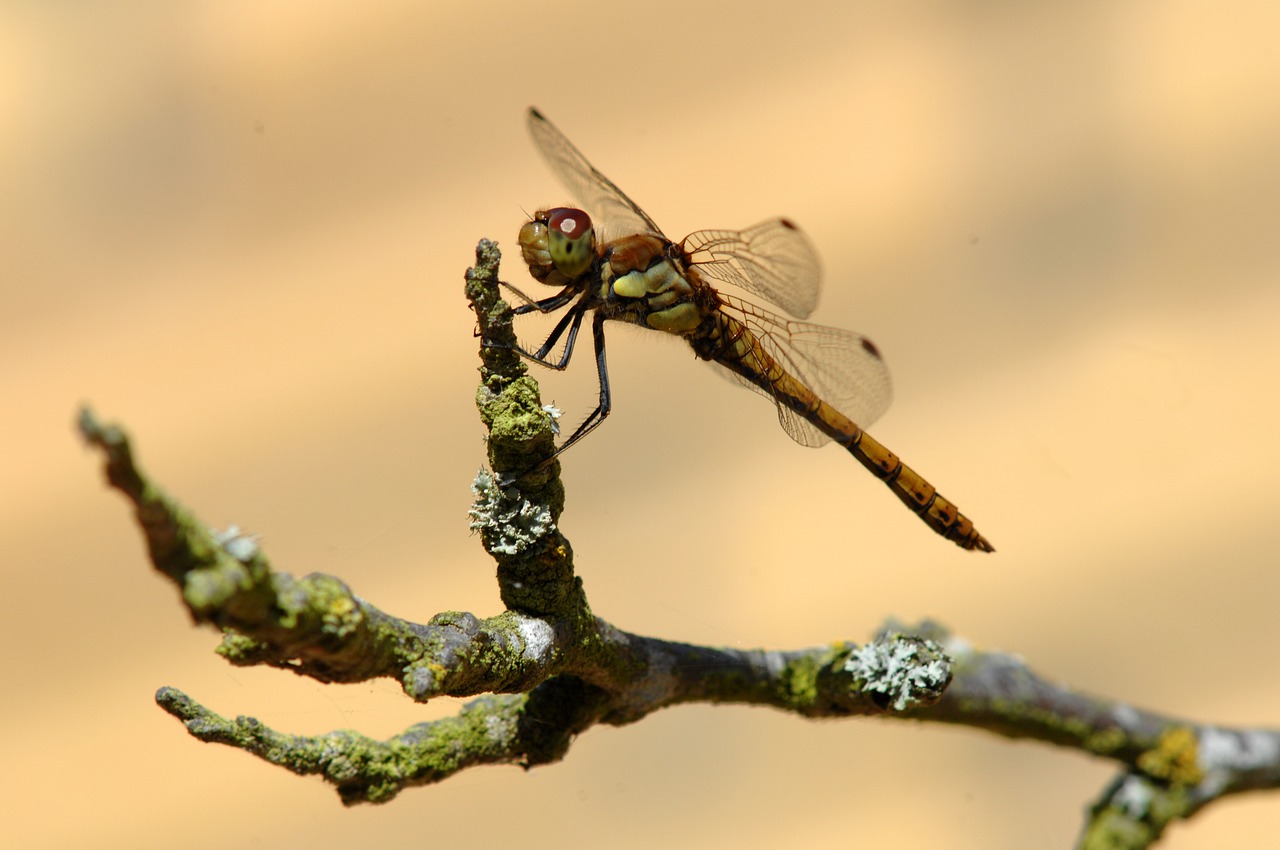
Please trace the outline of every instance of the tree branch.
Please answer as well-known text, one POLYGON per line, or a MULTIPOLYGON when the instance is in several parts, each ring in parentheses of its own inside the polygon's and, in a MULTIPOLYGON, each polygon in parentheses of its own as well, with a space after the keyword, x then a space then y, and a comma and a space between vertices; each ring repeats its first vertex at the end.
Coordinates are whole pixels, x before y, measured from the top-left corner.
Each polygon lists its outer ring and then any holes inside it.
POLYGON ((465 288, 477 317, 481 362, 477 406, 489 432, 489 470, 481 470, 473 485, 472 525, 495 560, 504 612, 484 620, 463 612, 443 612, 422 625, 390 615, 355 595, 338 579, 314 573, 299 579, 274 570, 254 539, 234 529, 211 531, 161 491, 137 465, 125 433, 83 410, 78 430, 104 456, 107 481, 131 501, 155 568, 176 584, 193 619, 222 630, 219 652, 233 664, 278 666, 323 682, 352 682, 391 676, 413 700, 484 694, 450 718, 418 724, 383 742, 347 730, 309 738, 277 732, 250 718, 224 719, 173 688, 160 688, 156 701, 201 740, 229 744, 300 774, 317 774, 336 786, 344 803, 388 801, 403 788, 436 782, 477 764, 541 765, 564 757, 574 736, 596 724, 626 725, 668 705, 697 702, 763 705, 809 717, 872 715, 966 725, 1011 738, 1032 738, 1116 761, 1122 772, 1094 807, 1081 838, 1081 847, 1147 847, 1176 819, 1188 817, 1217 798, 1244 791, 1280 787, 1280 731, 1228 730, 1167 717, 1045 681, 1013 655, 979 651, 931 622, 910 628, 892 622, 865 646, 843 641, 825 647, 791 650, 744 650, 699 646, 630 634, 593 615, 573 565, 572 548, 557 526, 565 497, 554 452, 554 423, 515 348, 510 309, 499 296, 497 245, 482 240, 465 288))

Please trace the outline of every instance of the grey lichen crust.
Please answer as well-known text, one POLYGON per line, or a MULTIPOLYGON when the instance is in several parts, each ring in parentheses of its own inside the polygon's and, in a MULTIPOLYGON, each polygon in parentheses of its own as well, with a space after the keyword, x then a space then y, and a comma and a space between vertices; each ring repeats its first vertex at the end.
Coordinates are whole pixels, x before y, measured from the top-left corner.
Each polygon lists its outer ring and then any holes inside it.
POLYGON ((471 519, 470 528, 481 531, 485 536, 487 550, 498 554, 517 555, 530 549, 547 534, 555 530, 555 521, 548 507, 524 497, 517 486, 500 487, 492 471, 480 469, 471 487, 476 499, 468 513, 471 519))
POLYGON ((416 725, 383 742, 347 730, 309 738, 273 731, 252 718, 224 719, 173 688, 161 688, 156 701, 201 740, 229 744, 301 774, 317 774, 336 787, 344 803, 385 802, 407 787, 437 782, 465 768, 483 764, 535 765, 562 759, 575 736, 596 724, 632 723, 665 706, 693 702, 763 705, 809 717, 881 716, 956 723, 1083 750, 1119 763, 1123 773, 1093 809, 1081 846, 1146 847, 1168 824, 1229 793, 1280 786, 1280 734, 1273 730, 1231 730, 1179 721, 1044 681, 1013 655, 981 652, 934 624, 890 625, 864 647, 841 641, 822 647, 784 651, 704 647, 630 634, 594 616, 573 566, 573 550, 557 524, 565 498, 554 450, 555 423, 516 349, 509 308, 499 295, 497 245, 482 240, 466 285, 481 337, 478 407, 489 432, 489 468, 476 476, 470 522, 495 562, 504 611, 485 620, 464 612, 442 612, 423 625, 394 617, 360 598, 337 578, 314 574, 298 578, 273 570, 257 539, 234 528, 214 532, 159 490, 138 466, 124 432, 83 411, 77 424, 84 439, 103 453, 108 481, 131 501, 155 568, 176 584, 193 619, 222 631, 221 655, 236 665, 265 664, 327 682, 356 682, 382 676, 396 678, 413 700, 481 695, 453 717, 416 725))
POLYGON ((875 701, 898 712, 918 705, 935 703, 951 680, 952 664, 942 647, 930 640, 907 635, 895 635, 877 639, 851 652, 843 667, 866 692, 880 695, 875 701))

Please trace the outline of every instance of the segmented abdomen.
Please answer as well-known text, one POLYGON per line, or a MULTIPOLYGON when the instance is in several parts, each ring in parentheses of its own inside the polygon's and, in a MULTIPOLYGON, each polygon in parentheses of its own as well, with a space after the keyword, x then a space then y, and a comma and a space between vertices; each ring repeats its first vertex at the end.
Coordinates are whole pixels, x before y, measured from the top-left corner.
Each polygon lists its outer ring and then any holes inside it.
POLYGON ((934 531, 964 548, 989 552, 995 549, 974 527, 973 523, 921 476, 901 461, 899 457, 869 435, 855 423, 820 398, 797 377, 790 374, 766 351, 759 338, 740 321, 721 312, 710 315, 689 339, 699 357, 717 362, 766 392, 778 405, 793 411, 823 434, 846 448, 858 461, 889 486, 896 495, 934 531))

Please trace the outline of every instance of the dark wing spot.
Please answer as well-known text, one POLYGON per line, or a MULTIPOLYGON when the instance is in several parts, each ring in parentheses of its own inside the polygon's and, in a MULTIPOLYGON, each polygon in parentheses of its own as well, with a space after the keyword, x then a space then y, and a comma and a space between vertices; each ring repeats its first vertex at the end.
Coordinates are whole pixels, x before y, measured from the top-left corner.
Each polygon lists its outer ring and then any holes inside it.
POLYGON ((782 226, 788 229, 795 230, 799 230, 798 226, 788 219, 782 217, 779 221, 782 226))
POLYGON ((861 345, 864 350, 878 360, 882 360, 882 356, 878 349, 872 341, 865 337, 861 338, 861 345))

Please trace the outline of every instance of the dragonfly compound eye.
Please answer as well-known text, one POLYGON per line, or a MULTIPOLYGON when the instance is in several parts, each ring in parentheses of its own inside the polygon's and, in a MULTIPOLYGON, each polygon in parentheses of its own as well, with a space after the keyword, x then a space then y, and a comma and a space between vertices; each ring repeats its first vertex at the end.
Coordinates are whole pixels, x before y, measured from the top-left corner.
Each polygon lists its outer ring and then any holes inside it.
POLYGON ((584 211, 571 208, 558 208, 547 211, 547 222, 549 233, 548 247, 550 256, 558 271, 570 279, 577 278, 588 270, 594 255, 595 242, 591 219, 584 211))

